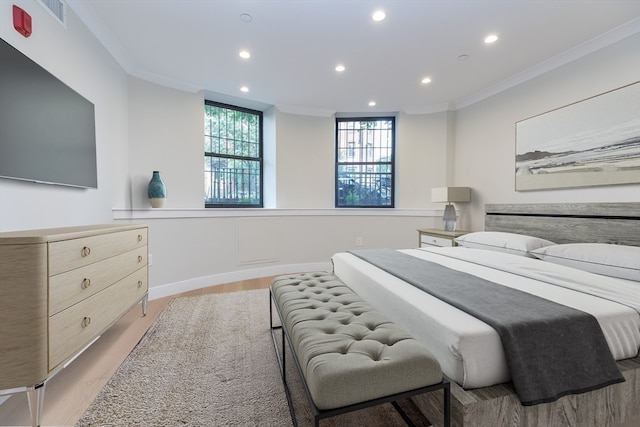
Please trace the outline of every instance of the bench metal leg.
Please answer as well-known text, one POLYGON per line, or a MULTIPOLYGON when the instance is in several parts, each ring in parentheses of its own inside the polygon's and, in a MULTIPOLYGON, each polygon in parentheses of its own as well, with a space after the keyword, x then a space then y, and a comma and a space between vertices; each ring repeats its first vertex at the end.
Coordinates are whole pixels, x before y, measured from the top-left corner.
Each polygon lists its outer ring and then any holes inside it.
POLYGON ((407 425, 407 426, 411 427, 415 427, 415 425, 404 411, 399 405, 396 400, 390 403, 394 406, 394 407, 398 413, 403 419, 407 425))
POLYGON ((451 409, 450 390, 450 383, 447 383, 445 388, 443 389, 444 399, 444 427, 450 427, 451 423, 450 416, 451 409))
POLYGON ((277 326, 273 326, 273 303, 274 303, 271 289, 269 289, 269 301, 270 325, 271 333, 277 360, 280 369, 285 393, 293 426, 297 427, 297 421, 290 392, 286 380, 286 350, 285 331, 283 325, 277 326), (281 329, 281 344, 282 352, 279 351, 276 335, 274 331, 278 329, 281 329))
POLYGON ((286 376, 286 351, 285 346, 286 348, 285 337, 284 328, 282 328, 281 331, 282 354, 282 378, 285 385, 286 386, 287 385, 286 376))

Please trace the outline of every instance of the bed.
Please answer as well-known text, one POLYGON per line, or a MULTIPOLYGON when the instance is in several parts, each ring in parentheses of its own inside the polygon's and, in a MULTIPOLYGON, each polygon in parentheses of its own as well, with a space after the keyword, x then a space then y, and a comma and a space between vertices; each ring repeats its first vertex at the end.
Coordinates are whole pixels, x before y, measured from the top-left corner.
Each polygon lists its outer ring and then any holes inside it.
MULTIPOLYGON (((398 252, 452 269, 467 272, 486 280, 525 291, 590 314, 596 318, 625 382, 583 393, 568 395, 547 403, 523 406, 513 387, 500 337, 492 327, 420 290, 414 286, 351 253, 338 253, 333 256, 334 273, 371 304, 382 311, 428 346, 441 364, 444 373, 452 382, 452 421, 454 426, 609 426, 640 419, 640 278, 640 262, 631 257, 621 268, 603 271, 600 262, 559 265, 556 251, 583 249, 581 243, 616 243, 604 249, 627 250, 615 259, 623 259, 640 244, 640 203, 611 203, 607 204, 519 205, 486 205, 485 231, 462 243, 466 247, 423 249, 405 249, 398 252), (494 248, 483 247, 488 237, 494 248), (503 242, 505 236, 516 241, 503 242), (547 240, 559 245, 548 245, 547 240)), ((415 401, 428 418, 438 421, 440 404, 434 397, 421 397, 415 401)), ((561 252, 562 263, 566 264, 565 252, 561 252)))

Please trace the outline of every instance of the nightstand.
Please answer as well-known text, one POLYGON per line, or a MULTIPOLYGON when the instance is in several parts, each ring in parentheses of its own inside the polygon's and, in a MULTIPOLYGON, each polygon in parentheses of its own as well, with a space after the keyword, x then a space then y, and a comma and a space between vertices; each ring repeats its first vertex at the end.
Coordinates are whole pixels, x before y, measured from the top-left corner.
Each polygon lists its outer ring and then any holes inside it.
POLYGON ((468 231, 448 231, 437 229, 418 229, 419 236, 418 237, 418 247, 429 247, 431 246, 448 247, 458 246, 453 239, 468 233, 468 231))

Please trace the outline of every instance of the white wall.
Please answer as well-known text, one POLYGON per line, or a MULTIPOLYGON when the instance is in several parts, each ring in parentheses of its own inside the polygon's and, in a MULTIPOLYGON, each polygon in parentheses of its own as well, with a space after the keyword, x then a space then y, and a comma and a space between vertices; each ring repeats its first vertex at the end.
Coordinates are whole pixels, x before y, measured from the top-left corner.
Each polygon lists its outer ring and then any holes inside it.
MULTIPOLYGON (((335 117, 311 117, 278 112, 276 117, 277 177, 277 208, 333 208, 335 201, 334 176, 335 172, 335 117)), ((430 191, 432 186, 443 186, 448 184, 447 175, 452 170, 453 146, 452 130, 449 126, 450 112, 443 112, 427 115, 412 115, 401 113, 396 117, 396 193, 395 208, 404 209, 443 208, 438 205, 432 205, 430 201, 430 191)))
POLYGON ((611 201, 622 202, 640 201, 640 185, 626 185, 515 192, 515 122, 555 109, 640 80, 640 33, 588 55, 490 98, 456 112, 455 171, 455 184, 469 185, 473 188, 472 201, 470 208, 471 229, 483 229, 484 203, 500 203, 607 202, 611 201))
POLYGON ((335 117, 313 117, 283 113, 278 111, 275 118, 276 136, 275 141, 264 140, 266 144, 275 143, 277 162, 276 184, 277 188, 277 208, 333 208, 335 195, 334 184, 335 163, 334 165, 335 149, 333 143, 335 136, 335 117))
MULTIPOLYGON (((397 192, 396 207, 406 209, 422 209, 426 207, 431 207, 431 188, 448 185, 447 174, 452 168, 451 159, 448 154, 454 149, 448 124, 449 120, 449 113, 444 112, 427 115, 410 115, 402 113, 397 119, 396 176, 397 192)), ((433 205, 434 208, 443 209, 442 205, 433 205)))
POLYGON ((149 249, 154 264, 150 267, 151 297, 155 298, 206 286, 264 276, 320 269, 331 269, 330 258, 334 253, 352 249, 383 247, 396 248, 417 247, 418 241, 417 228, 434 227, 435 219, 418 212, 411 214, 385 216, 380 214, 356 213, 348 210, 335 214, 322 210, 277 210, 254 216, 250 212, 186 218, 147 218, 144 222, 149 225, 149 249), (356 238, 361 238, 362 246, 356 246, 356 238))
POLYGON ((130 207, 137 209, 150 207, 147 197, 147 186, 154 170, 159 170, 167 188, 166 208, 200 208, 204 206, 203 144, 204 120, 203 104, 204 100, 202 93, 190 93, 164 87, 135 78, 130 76, 128 90, 130 166, 129 173, 131 184, 131 200, 125 204, 115 207, 130 207))
POLYGON ((69 8, 66 30, 36 0, 17 0, 12 2, 0 0, 0 37, 28 56, 86 98, 95 104, 98 169, 98 190, 86 190, 74 188, 0 179, 0 231, 112 222, 112 206, 124 205, 128 193, 127 172, 129 168, 128 153, 128 139, 127 78, 123 71, 69 8), (14 3, 32 16, 33 34, 27 39, 14 30, 12 22, 12 7, 14 3))

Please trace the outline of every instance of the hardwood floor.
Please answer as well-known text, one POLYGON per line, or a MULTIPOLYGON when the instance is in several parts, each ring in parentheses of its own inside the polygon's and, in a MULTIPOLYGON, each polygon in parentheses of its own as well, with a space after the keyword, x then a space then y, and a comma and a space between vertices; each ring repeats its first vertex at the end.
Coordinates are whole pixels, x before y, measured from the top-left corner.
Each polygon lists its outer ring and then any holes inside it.
MULTIPOLYGON (((135 307, 108 330, 88 349, 67 367, 47 382, 41 423, 42 427, 61 427, 74 426, 91 403, 172 298, 180 296, 189 296, 267 288, 271 282, 272 277, 261 278, 214 286, 152 301, 148 305, 147 316, 142 317, 139 305, 135 307)), ((32 426, 25 392, 12 395, 7 401, 0 405, 0 426, 32 426)))

